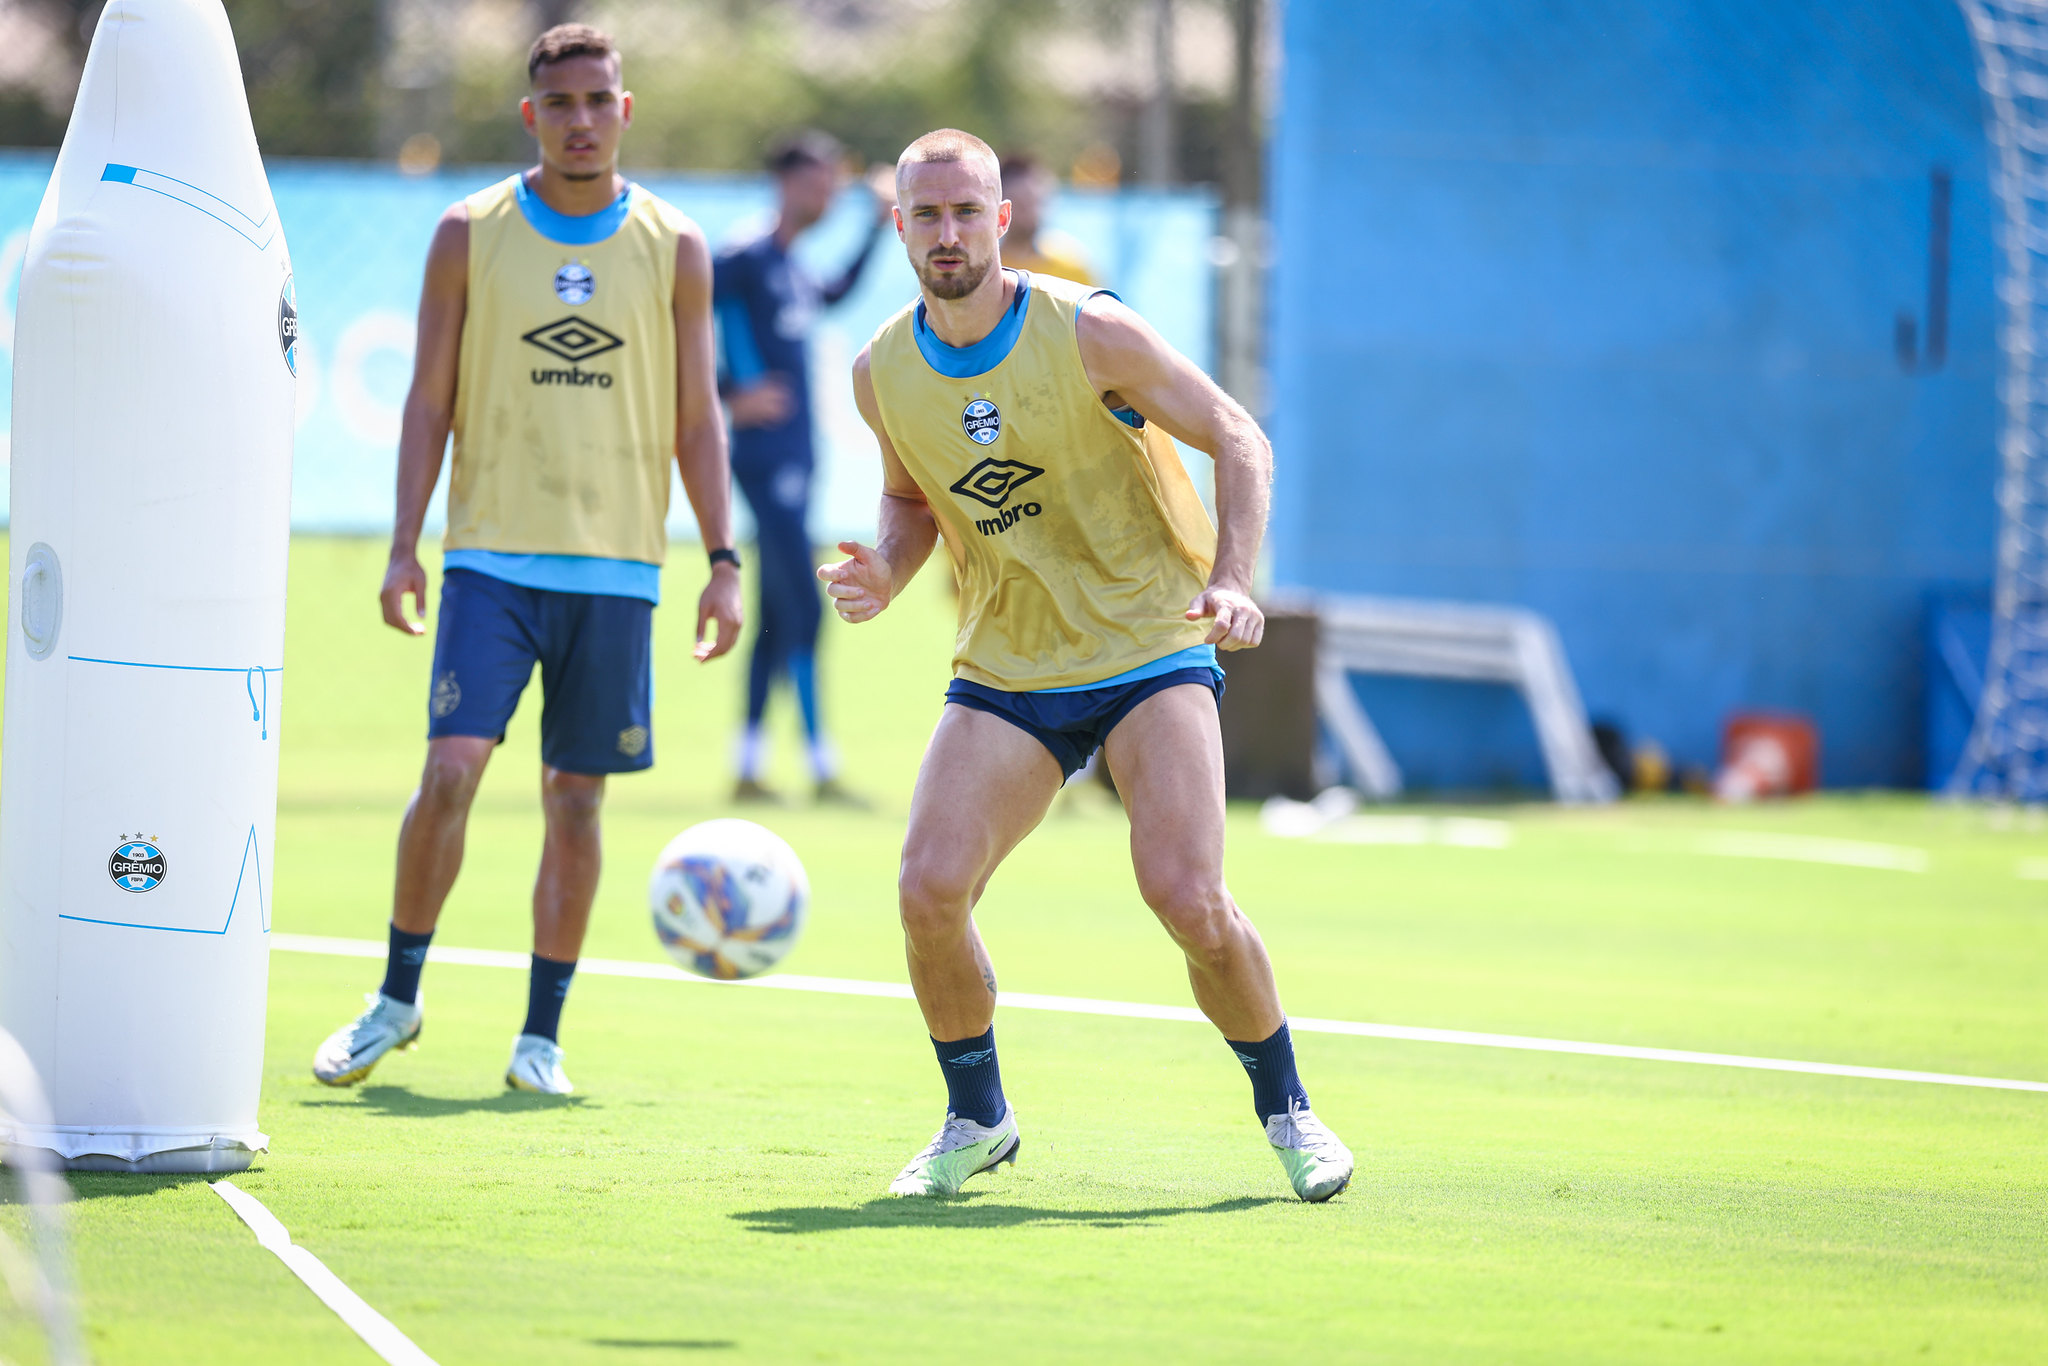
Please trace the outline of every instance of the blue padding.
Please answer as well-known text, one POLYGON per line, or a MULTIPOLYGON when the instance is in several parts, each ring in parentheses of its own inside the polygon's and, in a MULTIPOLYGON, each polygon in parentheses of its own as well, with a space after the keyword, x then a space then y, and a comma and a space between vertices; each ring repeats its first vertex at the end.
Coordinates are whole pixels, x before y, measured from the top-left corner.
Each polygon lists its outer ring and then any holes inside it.
POLYGON ((1072 693, 1119 686, 1152 678, 1181 669, 1207 667, 1215 670, 1220 678, 1223 672, 1218 662, 1215 647, 1207 643, 1193 646, 1098 681, 1055 688, 1033 690, 1034 693, 1051 694, 1072 693))
POLYGON ((989 372, 1006 359, 1021 333, 1029 305, 1029 273, 1018 269, 1007 272, 1015 277, 1015 292, 1011 305, 994 329, 980 340, 965 347, 954 347, 942 341, 928 328, 925 303, 920 298, 914 314, 914 337, 921 353, 934 370, 947 378, 968 379, 989 372))
POLYGON ((510 553, 476 549, 452 549, 444 553, 444 569, 465 569, 505 582, 537 590, 637 598, 658 604, 660 597, 660 566, 649 563, 598 557, 510 553))
MULTIPOLYGON (((1751 0, 1679 4, 1558 4, 1545 0, 1451 0, 1423 6, 1292 0, 1284 8, 1286 78, 1271 147, 1266 402, 1275 459, 1271 583, 1291 590, 1523 605, 1554 623, 1588 712, 1663 747, 1681 767, 1712 767, 1726 717, 1749 708, 1804 712, 1818 724, 1828 785, 1907 785, 1922 778, 1925 595, 1987 587, 1996 573, 2001 396, 1998 212, 1971 33, 1956 5, 1870 0, 1845 24, 1838 7, 1751 0), (1926 344, 1939 316, 1947 337, 1938 362, 1926 344)), ((1413 785, 1465 786, 1542 768, 1510 697, 1495 695, 1485 727, 1453 701, 1459 684, 1411 684, 1416 696, 1365 704, 1413 785)))
POLYGON ((590 215, 568 215, 551 208, 531 190, 523 174, 515 182, 517 203, 527 222, 541 235, 564 245, 594 245, 614 235, 625 222, 634 188, 631 184, 606 208, 590 215))

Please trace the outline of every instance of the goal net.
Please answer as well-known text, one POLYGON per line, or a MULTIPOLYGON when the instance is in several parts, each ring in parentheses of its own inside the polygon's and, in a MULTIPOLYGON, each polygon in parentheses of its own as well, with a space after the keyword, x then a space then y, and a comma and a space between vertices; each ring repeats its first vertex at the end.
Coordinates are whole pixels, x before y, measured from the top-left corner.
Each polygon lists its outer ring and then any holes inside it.
POLYGON ((1992 638, 1982 694, 1964 756, 1948 787, 1952 793, 2026 802, 2048 801, 2048 0, 1958 0, 1971 31, 1984 90, 1997 212, 1998 288, 2003 310, 1999 343, 2003 359, 2000 510, 1992 638))

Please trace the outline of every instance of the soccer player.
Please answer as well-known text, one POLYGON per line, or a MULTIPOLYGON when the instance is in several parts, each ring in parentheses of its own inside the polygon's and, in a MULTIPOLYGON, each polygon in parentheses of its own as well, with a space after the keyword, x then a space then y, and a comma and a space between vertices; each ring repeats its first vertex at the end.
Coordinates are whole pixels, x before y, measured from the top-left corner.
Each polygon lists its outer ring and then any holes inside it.
POLYGON ((856 403, 877 438, 885 472, 876 546, 841 543, 849 558, 818 570, 843 619, 862 623, 888 608, 943 537, 962 584, 953 680, 918 776, 900 870, 899 897, 911 980, 949 1092, 946 1123, 889 1187, 897 1195, 945 1194, 1018 1152, 1018 1122, 1003 1093, 992 1026, 997 981, 971 912, 997 866, 1041 819, 1064 779, 1101 745, 1127 807, 1138 889, 1185 955, 1194 997, 1249 1074, 1256 1114, 1300 1198, 1325 1201, 1348 1184, 1353 1156, 1308 1106, 1265 948, 1226 888, 1218 651, 1258 646, 1264 618, 1248 593, 1268 508, 1271 449, 1253 419, 1121 301, 1105 291, 1001 268, 998 245, 1010 215, 990 148, 969 134, 943 129, 912 142, 899 159, 896 225, 921 284, 920 298, 883 326, 853 364, 856 403), (1220 531, 1212 526, 1167 434, 1214 457, 1220 531))
POLYGON ((1097 283, 1080 242, 1069 235, 1042 225, 1043 211, 1058 191, 1055 179, 1034 154, 1015 151, 1000 161, 1001 190, 1012 207, 1009 227, 1002 240, 1001 259, 1005 267, 1038 275, 1048 275, 1086 285, 1097 283))
POLYGON ((777 192, 777 217, 767 233, 720 254, 715 264, 715 300, 724 342, 726 392, 733 424, 733 473, 754 515, 757 530, 758 610, 748 674, 745 727, 738 747, 736 801, 775 801, 777 796, 760 781, 766 761, 763 722, 771 687, 779 677, 789 680, 800 707, 817 801, 857 806, 865 804, 842 785, 820 714, 815 652, 822 613, 807 520, 815 468, 807 354, 809 337, 816 314, 852 292, 888 217, 888 204, 879 202, 872 228, 850 264, 832 281, 821 281, 789 253, 796 239, 823 218, 843 184, 844 149, 828 135, 811 130, 778 141, 766 161, 777 192))
POLYGON ((528 1011, 505 1077, 508 1086, 563 1095, 574 1089, 563 1069, 557 1029, 597 888, 601 859, 599 815, 607 775, 651 766, 651 624, 666 547, 664 528, 673 459, 711 555, 709 582, 698 599, 696 659, 718 657, 734 645, 742 618, 723 422, 716 402, 710 253, 696 224, 616 171, 618 147, 633 110, 616 47, 595 28, 570 24, 549 29, 531 48, 522 118, 539 145, 540 163, 450 207, 428 248, 413 382, 403 413, 393 545, 380 596, 385 623, 418 637, 428 588, 415 548, 451 430, 454 446, 424 772, 401 825, 386 977, 365 1013, 321 1044, 312 1067, 318 1080, 337 1087, 361 1080, 386 1053, 419 1037, 421 970, 442 906, 460 867, 470 801, 536 663, 541 667, 544 843, 532 901, 534 932, 528 1011))

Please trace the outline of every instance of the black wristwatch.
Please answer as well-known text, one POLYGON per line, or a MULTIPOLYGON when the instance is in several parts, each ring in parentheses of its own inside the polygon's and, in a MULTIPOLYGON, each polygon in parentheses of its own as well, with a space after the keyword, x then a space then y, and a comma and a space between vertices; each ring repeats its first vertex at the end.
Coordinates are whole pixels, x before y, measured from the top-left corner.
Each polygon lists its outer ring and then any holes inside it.
POLYGON ((739 554, 735 549, 728 547, 711 550, 708 554, 708 560, 710 565, 715 568, 719 563, 730 563, 737 571, 742 564, 739 554))

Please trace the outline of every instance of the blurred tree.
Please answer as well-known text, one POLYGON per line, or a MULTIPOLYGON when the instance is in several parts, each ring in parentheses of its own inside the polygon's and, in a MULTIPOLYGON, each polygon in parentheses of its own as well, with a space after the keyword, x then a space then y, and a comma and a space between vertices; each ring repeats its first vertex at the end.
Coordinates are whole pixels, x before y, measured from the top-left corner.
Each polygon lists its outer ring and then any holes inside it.
POLYGON ((379 47, 378 0, 224 0, 239 47, 252 115, 264 152, 273 155, 362 156, 369 153, 376 131, 375 101, 379 47))
MULTIPOLYGON (((865 160, 889 160, 909 139, 936 126, 963 126, 1002 148, 1030 148, 1055 167, 1083 160, 1129 177, 1141 166, 1141 115, 1153 95, 1151 42, 1161 10, 1171 9, 1177 41, 1173 163, 1181 180, 1218 179, 1233 141, 1240 168, 1246 131, 1230 101, 1228 55, 1209 63, 1224 79, 1207 81, 1189 69, 1228 45, 1248 0, 998 0, 224 0, 237 37, 259 140, 269 154, 387 158, 412 147, 415 170, 441 162, 522 162, 532 149, 516 118, 527 46, 544 27, 574 19, 597 23, 618 37, 637 102, 635 131, 625 144, 629 165, 752 171, 775 134, 804 124, 828 128, 865 160)), ((0 0, 0 45, 21 53, 0 78, 0 143, 49 146, 59 139, 102 0, 0 0)))
MULTIPOLYGON (((369 154, 378 42, 377 0, 224 0, 240 51, 253 119, 265 151, 272 154, 357 156, 369 154)), ((32 36, 48 45, 51 62, 39 65, 34 83, 0 87, 0 144, 52 145, 61 139, 73 94, 104 0, 14 0, 0 9, 14 42, 32 36)))

